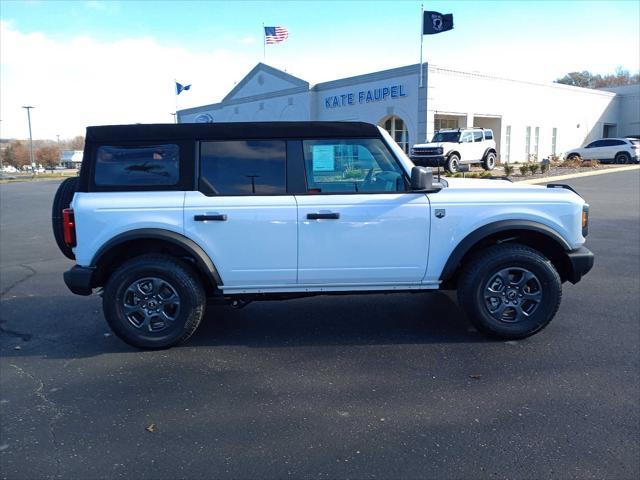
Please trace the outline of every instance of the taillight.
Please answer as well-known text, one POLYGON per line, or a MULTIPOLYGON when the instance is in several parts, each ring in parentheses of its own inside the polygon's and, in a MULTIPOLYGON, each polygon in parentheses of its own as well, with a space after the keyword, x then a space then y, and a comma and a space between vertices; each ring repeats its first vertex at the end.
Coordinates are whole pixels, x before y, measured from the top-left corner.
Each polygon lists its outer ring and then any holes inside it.
POLYGON ((589 219, 589 205, 585 204, 583 207, 582 216, 582 234, 584 238, 588 235, 589 219))
POLYGON ((67 208, 62 211, 63 231, 65 245, 66 244, 71 247, 76 247, 76 241, 75 222, 73 209, 67 208))

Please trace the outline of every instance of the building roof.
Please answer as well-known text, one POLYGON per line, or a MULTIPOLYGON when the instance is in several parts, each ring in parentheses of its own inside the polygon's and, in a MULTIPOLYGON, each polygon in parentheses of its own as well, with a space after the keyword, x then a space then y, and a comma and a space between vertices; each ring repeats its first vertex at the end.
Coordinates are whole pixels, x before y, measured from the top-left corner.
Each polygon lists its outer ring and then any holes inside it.
POLYGON ((144 141, 187 140, 195 139, 212 140, 247 139, 288 138, 344 138, 351 137, 372 138, 379 137, 380 133, 376 126, 368 123, 360 122, 312 122, 245 122, 219 123, 143 124, 96 126, 87 127, 86 138, 87 142, 144 141))

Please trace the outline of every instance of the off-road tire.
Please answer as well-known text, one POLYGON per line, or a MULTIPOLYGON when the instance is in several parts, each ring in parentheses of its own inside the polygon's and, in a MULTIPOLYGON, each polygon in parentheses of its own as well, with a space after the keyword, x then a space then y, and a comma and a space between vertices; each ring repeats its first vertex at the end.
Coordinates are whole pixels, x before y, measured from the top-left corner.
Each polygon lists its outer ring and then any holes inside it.
POLYGON ((578 161, 582 161, 582 158, 577 154, 570 154, 567 158, 567 160, 572 161, 576 160, 578 161))
POLYGON ((106 320, 113 331, 118 337, 128 344, 141 349, 161 349, 168 348, 185 341, 195 332, 204 317, 206 302, 205 292, 199 276, 190 265, 174 257, 164 255, 150 254, 131 259, 118 268, 107 281, 103 296, 103 309, 106 320), (138 280, 147 278, 156 278, 168 283, 178 296, 180 304, 179 310, 173 322, 167 322, 166 330, 152 332, 142 327, 137 327, 130 321, 125 313, 125 296, 128 288, 138 280))
POLYGON ((445 166, 445 168, 448 172, 453 173, 457 173, 458 171, 459 164, 460 158, 457 154, 451 154, 447 159, 445 166))
POLYGON ((62 211, 69 207, 74 195, 77 190, 79 183, 79 177, 72 177, 64 180, 59 186, 54 197, 52 205, 52 215, 51 213, 53 234, 57 245, 63 255, 70 259, 75 259, 73 251, 64 241, 64 235, 62 221, 62 211))
MULTIPOLYGON (((550 260, 534 249, 520 244, 503 244, 489 247, 479 252, 464 266, 458 284, 458 301, 473 325, 480 331, 490 336, 505 339, 521 339, 532 335, 540 331, 553 319, 560 305, 562 293, 561 278, 550 260), (523 320, 514 322, 499 320, 492 315, 488 304, 489 300, 485 300, 486 287, 499 272, 511 268, 524 270, 533 274, 540 287, 541 298, 531 316, 522 316, 523 320)), ((516 296, 522 308, 526 305, 516 296)), ((506 306, 507 310, 515 308, 506 306)))
POLYGON ((631 159, 630 155, 624 152, 619 152, 621 153, 616 154, 614 163, 619 164, 626 164, 630 163, 631 159))
POLYGON ((487 171, 490 171, 494 169, 496 164, 496 154, 492 152, 489 152, 485 157, 482 162, 482 168, 487 171))

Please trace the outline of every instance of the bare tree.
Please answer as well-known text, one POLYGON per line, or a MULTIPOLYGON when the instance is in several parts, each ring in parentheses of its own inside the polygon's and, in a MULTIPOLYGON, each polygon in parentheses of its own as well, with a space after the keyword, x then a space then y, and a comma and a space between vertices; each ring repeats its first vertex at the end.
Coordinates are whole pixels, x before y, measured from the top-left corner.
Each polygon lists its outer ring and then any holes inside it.
POLYGON ((60 151, 57 146, 53 145, 46 145, 39 148, 35 153, 36 158, 38 162, 46 168, 53 170, 55 166, 59 165, 60 155, 60 151))
POLYGON ((556 80, 556 83, 564 84, 586 88, 599 88, 619 86, 640 83, 640 72, 631 75, 629 71, 618 66, 614 74, 605 74, 604 76, 600 74, 594 74, 588 71, 576 72, 570 72, 563 77, 556 80))
POLYGON ((83 136, 75 136, 69 143, 69 149, 74 150, 83 150, 84 148, 85 137, 83 136))
POLYGON ((12 140, 3 152, 3 164, 7 164, 19 168, 30 164, 30 155, 27 147, 21 140, 12 140))

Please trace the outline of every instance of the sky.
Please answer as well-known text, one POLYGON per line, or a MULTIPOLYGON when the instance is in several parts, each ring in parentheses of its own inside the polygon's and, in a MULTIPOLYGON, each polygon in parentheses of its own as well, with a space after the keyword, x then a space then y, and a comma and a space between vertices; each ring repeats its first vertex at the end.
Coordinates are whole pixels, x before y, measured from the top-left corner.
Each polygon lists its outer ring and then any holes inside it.
MULTIPOLYGON (((33 138, 68 138, 83 134, 87 125, 134 123, 173 122, 172 113, 179 109, 219 102, 259 61, 286 71, 313 84, 334 79, 420 62, 420 1, 226 1, 74 1, 0 0, 0 138, 28 138, 27 112, 20 106, 32 105, 33 138), (263 59, 262 25, 288 27, 289 39, 281 45, 268 45, 263 59), (174 80, 193 87, 176 97, 174 80)), ((486 1, 427 1, 424 8, 454 15, 455 30, 424 37, 424 60, 439 66, 543 82, 551 81, 571 71, 589 70, 598 73, 613 73, 618 66, 636 73, 640 68, 640 1, 486 1)))

